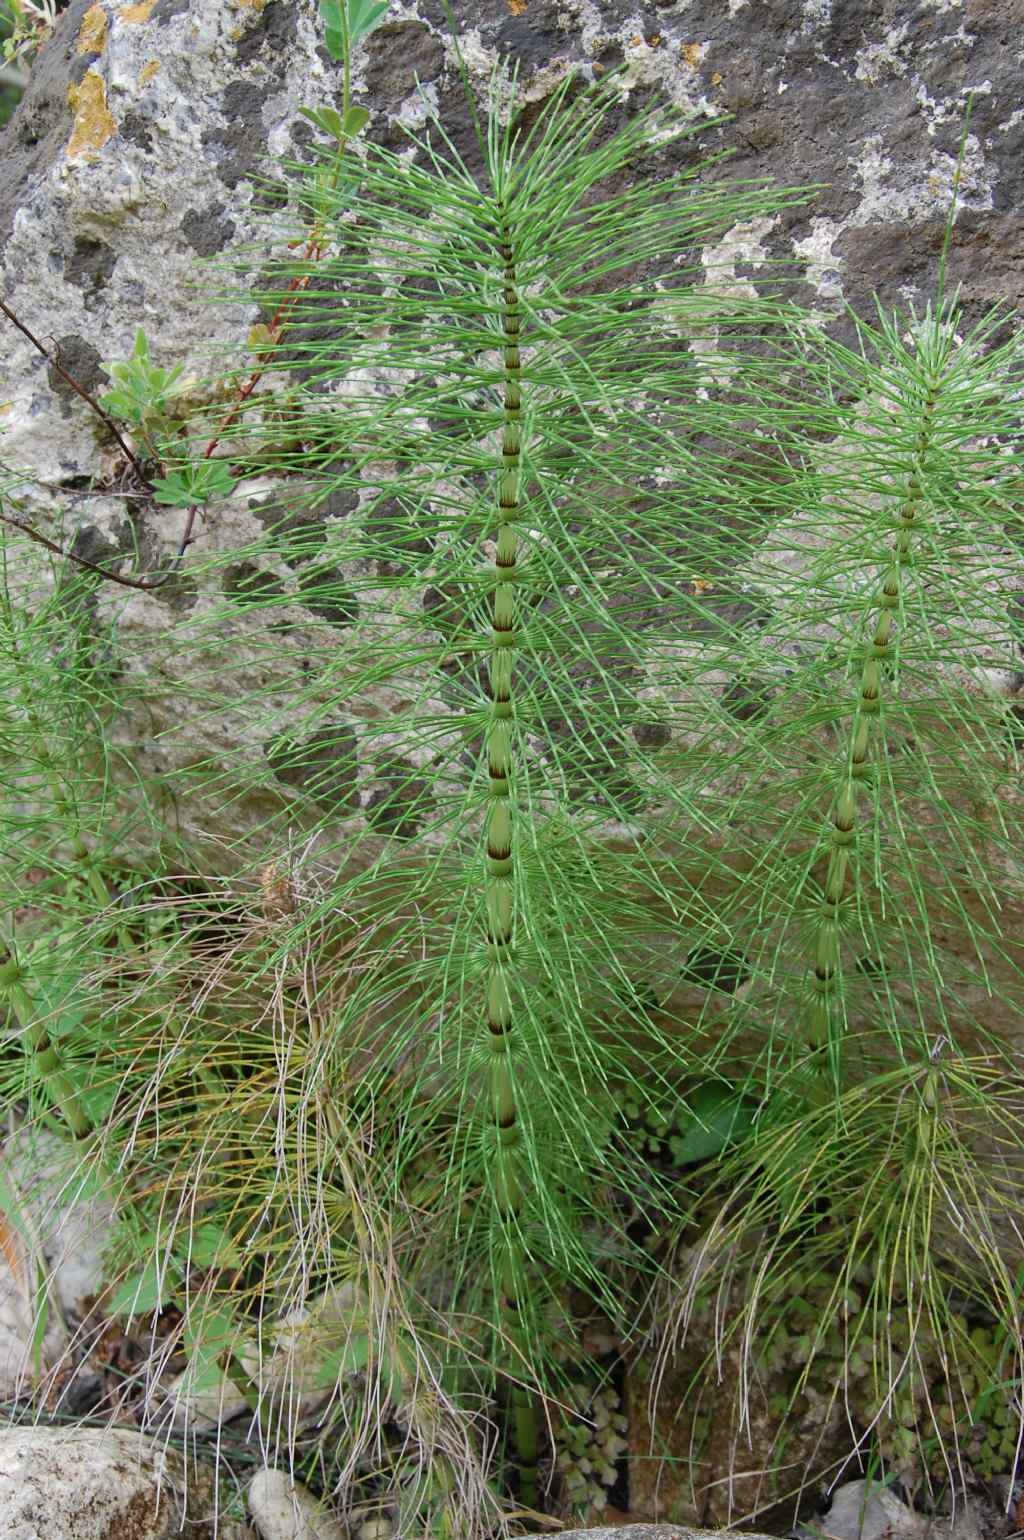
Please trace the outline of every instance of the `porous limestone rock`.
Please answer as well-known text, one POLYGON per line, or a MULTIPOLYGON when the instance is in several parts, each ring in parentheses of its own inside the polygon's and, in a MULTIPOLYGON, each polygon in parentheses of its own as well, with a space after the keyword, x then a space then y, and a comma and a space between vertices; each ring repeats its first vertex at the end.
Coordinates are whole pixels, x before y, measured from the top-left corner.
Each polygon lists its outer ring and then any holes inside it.
MULTIPOLYGON (((207 1468, 186 1463, 180 1454, 128 1429, 25 1427, 0 1430, 0 1532, 9 1540, 173 1540, 185 1531, 196 1540, 214 1540, 215 1499, 212 1475, 207 1468)), ((241 1540, 241 1532, 235 1524, 221 1520, 218 1540, 241 1540)))

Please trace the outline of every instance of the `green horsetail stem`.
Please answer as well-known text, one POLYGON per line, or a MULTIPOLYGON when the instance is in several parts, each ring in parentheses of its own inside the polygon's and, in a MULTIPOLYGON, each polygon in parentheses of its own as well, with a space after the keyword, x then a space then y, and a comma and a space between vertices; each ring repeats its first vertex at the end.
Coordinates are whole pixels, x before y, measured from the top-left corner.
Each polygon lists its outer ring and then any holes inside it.
POLYGON ((7 995, 15 1018, 24 1032, 32 1051, 39 1076, 54 1106, 60 1110, 75 1137, 80 1139, 90 1132, 91 1124, 72 1082, 65 1069, 59 1052, 42 1021, 34 1003, 23 982, 24 972, 15 958, 9 955, 0 965, 0 987, 7 995))
MULTIPOLYGON (((486 1035, 490 1058, 488 1147, 493 1157, 492 1186, 506 1255, 501 1264, 502 1306, 510 1320, 510 1337, 519 1346, 521 1335, 515 1231, 524 1200, 521 1146, 513 1063, 514 1025, 509 984, 515 924, 512 788, 513 728, 513 649, 517 643, 515 585, 518 545, 515 525, 519 512, 519 490, 522 448, 519 334, 521 318, 512 235, 504 208, 499 204, 503 293, 504 414, 498 482, 497 546, 493 572, 492 648, 489 669, 491 707, 486 742, 490 805, 486 831, 486 897, 488 969, 486 991, 486 1035)), ((537 1503, 538 1416, 534 1396, 517 1385, 511 1392, 522 1501, 529 1507, 537 1503)))
POLYGON ((872 738, 872 724, 879 714, 881 702, 881 660, 894 656, 894 611, 899 608, 901 596, 900 567, 911 559, 910 534, 917 525, 921 494, 920 474, 930 445, 939 382, 931 378, 924 401, 921 426, 915 444, 915 459, 900 512, 892 565, 887 570, 875 599, 878 610, 873 636, 862 664, 860 686, 844 783, 832 814, 831 847, 824 897, 819 912, 814 942, 813 996, 808 1013, 807 1034, 810 1046, 817 1052, 825 1048, 832 1039, 834 1000, 839 967, 840 911, 852 848, 856 842, 857 786, 870 778, 869 752, 872 738))

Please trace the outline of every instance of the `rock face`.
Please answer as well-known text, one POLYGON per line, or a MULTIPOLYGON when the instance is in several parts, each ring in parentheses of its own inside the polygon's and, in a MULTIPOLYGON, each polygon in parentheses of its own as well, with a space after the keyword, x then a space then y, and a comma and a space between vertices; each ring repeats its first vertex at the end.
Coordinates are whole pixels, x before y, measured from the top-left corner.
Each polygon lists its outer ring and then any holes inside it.
MULTIPOLYGON (((569 68, 592 73, 628 60, 631 107, 656 92, 715 124, 698 137, 701 154, 731 149, 728 177, 772 177, 779 185, 825 184, 813 203, 737 229, 704 259, 729 262, 737 284, 762 288, 774 260, 795 261, 788 292, 818 310, 838 337, 852 337, 842 301, 867 314, 872 289, 886 306, 932 293, 968 89, 976 89, 949 269, 950 286, 960 281, 968 325, 998 297, 1016 303, 1024 293, 1024 162, 1015 51, 1016 6, 969 0, 831 5, 784 0, 699 0, 654 6, 640 28, 637 9, 619 0, 456 6, 474 86, 482 87, 498 54, 519 62, 524 100, 540 105, 569 68)), ((181 364, 201 405, 209 345, 238 345, 258 315, 203 300, 196 264, 267 236, 260 216, 284 199, 283 185, 254 186, 267 154, 308 157, 313 131, 297 109, 338 102, 341 66, 325 50, 314 0, 71 0, 2 139, 6 178, 0 194, 1 293, 86 389, 107 389, 102 361, 127 357, 141 325, 159 365, 181 364)), ((129 837, 148 853, 157 828, 201 843, 210 867, 266 851, 268 820, 294 827, 329 814, 330 832, 416 833, 417 767, 377 736, 373 755, 354 724, 330 714, 290 740, 287 695, 297 682, 343 654, 360 609, 341 571, 325 598, 322 553, 331 523, 351 510, 327 505, 310 525, 305 552, 256 560, 244 553, 277 518, 267 485, 248 484, 202 517, 179 579, 148 595, 103 585, 90 601, 98 630, 117 637, 125 703, 116 738, 155 811, 129 837)), ((0 415, 3 461, 44 483, 23 489, 20 515, 83 556, 126 572, 158 568, 177 546, 182 515, 125 492, 116 445, 61 375, 1 318, 0 415)), ((461 153, 472 151, 473 133, 441 7, 433 0, 412 0, 358 46, 354 98, 370 110, 369 136, 395 150, 404 144, 398 125, 426 121, 417 81, 461 153)), ((404 709, 399 692, 381 689, 366 711, 385 720, 404 709)), ((48 584, 47 568, 25 557, 24 583, 48 584)), ((441 585, 423 605, 436 626, 446 601, 441 585)), ((450 714, 441 680, 427 705, 450 714)))
MULTIPOLYGON (((129 1430, 65 1429, 25 1427, 0 1431, 0 1532, 12 1540, 169 1540, 185 1531, 197 1540, 214 1540, 212 1480, 192 1466, 187 1472, 182 1457, 129 1430)), ((236 1525, 220 1523, 220 1540, 239 1540, 236 1525)))
POLYGON ((104 1193, 79 1170, 79 1153, 58 1135, 28 1124, 8 1140, 3 1150, 4 1169, 10 1192, 30 1220, 30 1232, 41 1244, 41 1260, 51 1281, 55 1304, 65 1316, 78 1321, 88 1312, 90 1297, 98 1293, 104 1281, 102 1254, 115 1206, 111 1193, 104 1193))

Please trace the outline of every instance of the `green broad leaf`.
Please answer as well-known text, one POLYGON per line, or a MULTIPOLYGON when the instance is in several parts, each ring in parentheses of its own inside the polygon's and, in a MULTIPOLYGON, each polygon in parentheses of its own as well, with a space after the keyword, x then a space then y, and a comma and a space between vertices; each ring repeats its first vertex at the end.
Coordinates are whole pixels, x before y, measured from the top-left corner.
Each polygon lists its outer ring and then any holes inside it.
POLYGON ((201 1352, 190 1357, 187 1373, 187 1383, 190 1393, 194 1395, 220 1391, 226 1377, 223 1369, 218 1361, 218 1355, 201 1352))
POLYGON ((219 1355, 235 1345, 238 1334, 238 1323, 232 1311, 223 1305, 207 1306, 196 1305, 188 1311, 184 1328, 185 1349, 192 1355, 202 1352, 219 1355))
POLYGON ((152 1256, 141 1270, 132 1274, 119 1286, 107 1308, 109 1315, 130 1317, 162 1309, 171 1298, 178 1280, 166 1264, 161 1268, 162 1257, 152 1256))
POLYGON ((354 44, 369 33, 388 9, 387 3, 374 3, 374 0, 349 0, 349 27, 350 43, 354 44))
POLYGON ((221 499, 230 495, 237 483, 224 461, 198 461, 153 482, 154 497, 157 502, 167 506, 187 507, 221 499))
POLYGON ((190 1236, 186 1233, 182 1235, 180 1248, 175 1248, 183 1258, 200 1267, 236 1267, 241 1265, 242 1259, 241 1253, 226 1230, 213 1221, 207 1221, 195 1227, 190 1236))
POLYGON ((104 360, 101 365, 118 387, 99 398, 100 404, 107 412, 137 426, 165 411, 169 402, 182 391, 183 387, 179 382, 183 366, 177 365, 167 370, 151 363, 148 340, 143 329, 139 327, 132 352, 126 360, 104 360))
POLYGON ((325 42, 329 52, 337 60, 343 60, 345 51, 344 44, 344 32, 341 7, 345 0, 320 0, 320 11, 325 24, 325 42))
POLYGON ((184 1335, 185 1347, 189 1357, 189 1386, 193 1393, 218 1390, 226 1376, 220 1362, 225 1352, 234 1352, 239 1343, 238 1323, 230 1310, 220 1307, 190 1310, 186 1320, 184 1335))
POLYGON ((136 403, 125 391, 113 391, 104 394, 98 398, 100 404, 109 415, 137 425, 141 424, 142 418, 136 403))
POLYGON ((350 107, 344 119, 343 132, 347 137, 353 137, 357 135, 369 120, 369 111, 364 107, 350 107))
POLYGON ((717 1081, 700 1087, 686 1098, 687 1113, 680 1116, 680 1133, 667 1141, 675 1163, 685 1164, 716 1156, 750 1130, 757 1107, 732 1088, 717 1081))
POLYGON ((386 13, 388 8, 386 3, 379 3, 375 0, 347 0, 347 11, 343 14, 342 7, 346 0, 320 0, 320 9, 325 28, 325 40, 329 51, 335 59, 343 60, 345 52, 345 23, 346 19, 350 47, 366 36, 386 13))
MULTIPOLYGON (((96 1087, 87 1083, 75 1086, 79 1101, 92 1126, 98 1126, 104 1121, 117 1099, 118 1087, 109 1083, 109 1079, 96 1087)), ((74 1082, 75 1076, 70 1077, 74 1082)))
POLYGON ((326 133, 341 141, 346 137, 346 131, 342 124, 341 115, 334 109, 327 106, 314 109, 304 108, 299 108, 299 115, 305 118, 326 133))
POLYGON ((182 473, 174 473, 170 476, 156 479, 153 484, 155 501, 165 506, 189 507, 195 503, 204 502, 205 498, 193 495, 193 490, 182 473))

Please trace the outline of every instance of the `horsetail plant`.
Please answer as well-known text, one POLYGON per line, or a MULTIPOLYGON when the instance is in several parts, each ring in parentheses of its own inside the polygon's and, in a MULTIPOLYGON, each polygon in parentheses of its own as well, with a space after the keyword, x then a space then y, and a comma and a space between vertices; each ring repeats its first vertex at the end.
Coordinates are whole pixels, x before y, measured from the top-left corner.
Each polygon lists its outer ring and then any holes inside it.
MULTIPOLYGON (((263 742, 268 773, 300 794, 293 812, 329 808, 311 827, 343 839, 345 866, 322 899, 294 916, 278 956, 314 925, 372 922, 387 935, 387 954, 350 981, 320 1040, 324 1096, 356 1076, 390 1145, 396 1201, 421 1150, 439 1148, 448 1173, 433 1200, 450 1219, 449 1241, 419 1251, 411 1275, 428 1299, 449 1288, 467 1318, 488 1317, 492 1336, 474 1351, 501 1361, 510 1389, 524 1501, 536 1501, 537 1385, 544 1385, 546 1296, 580 1284, 620 1318, 647 1253, 627 1237, 616 1192, 646 1193, 652 1174, 615 1133, 617 1086, 645 1069, 662 1086, 679 1062, 679 1044, 635 1007, 608 1010, 612 989, 664 950, 651 921, 706 908, 698 892, 672 895, 647 832, 633 854, 607 845, 651 801, 692 812, 692 791, 662 774, 623 692, 651 623, 698 630, 710 614, 697 583, 721 558, 724 525, 765 506, 773 460, 752 442, 752 381, 774 366, 742 349, 747 334, 766 352, 779 317, 772 303, 720 295, 694 248, 745 221, 786 211, 798 193, 721 181, 689 155, 694 126, 676 109, 653 109, 609 131, 623 99, 617 76, 575 96, 568 75, 528 130, 516 126, 513 83, 496 73, 472 168, 436 124, 411 157, 361 143, 356 174, 332 182, 337 145, 318 152, 299 204, 326 236, 324 253, 274 259, 255 296, 270 315, 290 296, 288 326, 260 365, 287 388, 219 427, 221 447, 243 489, 268 488, 267 538, 231 553, 231 604, 208 603, 175 632, 176 672, 205 694, 223 668, 225 629, 241 619, 249 648, 255 619, 281 596, 271 563, 298 570, 303 604, 347 636, 291 681, 287 711, 268 722, 255 697, 245 701, 245 742, 263 742), (367 756, 376 732, 390 749, 369 819, 343 820, 356 807, 355 721, 367 756), (625 171, 654 150, 681 162, 673 182, 618 187, 625 171), (722 476, 741 430, 747 467, 733 494, 722 476), (624 509, 641 484, 644 515, 632 529, 624 509), (372 690, 402 704, 375 723, 372 690), (325 523, 323 504, 353 512, 325 523), (681 286, 695 269, 704 286, 681 286)), ((221 765, 206 783, 193 755, 191 796, 237 785, 238 767, 221 765)), ((190 579, 207 583, 217 564, 192 555, 190 579)), ((248 657, 255 678, 280 665, 248 657)))
MULTIPOLYGON (((918 874, 929 869, 925 818, 905 827, 909 799, 929 791, 939 828, 964 827, 957 800, 981 796, 995 821, 984 841, 1008 839, 1003 790, 990 778, 1005 763, 1007 708, 972 685, 1013 661, 1010 614, 991 620, 992 592, 1012 592, 1015 557, 1005 550, 1019 405, 1016 343, 984 353, 990 322, 958 344, 956 316, 940 295, 906 348, 894 319, 878 335, 874 369, 807 329, 806 317, 719 291, 678 288, 680 248, 784 208, 794 193, 716 187, 677 204, 647 182, 610 197, 616 174, 650 146, 686 141, 669 113, 639 117, 592 150, 619 87, 615 78, 569 106, 567 79, 530 130, 517 134, 497 77, 473 169, 439 130, 447 155, 421 142, 427 165, 367 146, 358 188, 337 201, 334 248, 275 363, 282 375, 299 373, 288 399, 298 445, 262 439, 262 473, 314 484, 275 530, 309 566, 308 602, 342 608, 354 631, 344 664, 316 682, 313 722, 343 708, 353 720, 369 683, 399 685, 403 714, 418 717, 410 748, 365 806, 391 831, 335 893, 338 904, 392 904, 397 891, 418 913, 394 953, 421 948, 422 964, 398 970, 409 992, 398 1012, 377 987, 352 993, 333 1030, 355 1053, 380 1105, 403 1108, 395 1175, 441 1120, 462 1259, 450 1286, 478 1309, 487 1297, 506 1369, 544 1383, 541 1300, 548 1285, 585 1283, 611 1312, 622 1309, 611 1280, 643 1262, 615 1219, 616 1194, 638 1192, 663 1221, 680 1196, 641 1172, 614 1138, 615 1105, 645 1075, 683 1097, 717 1081, 721 1097, 760 1102, 763 1137, 792 1128, 788 1164, 771 1177, 786 1216, 821 1204, 805 1173, 816 1168, 826 1126, 849 1138, 842 1108, 886 1104, 860 1093, 879 1076, 894 1095, 891 1052, 936 1108, 935 1034, 949 1036, 969 961, 942 959, 935 916, 967 917, 963 900, 944 902, 941 882, 926 900, 918 874), (871 883, 907 884, 908 991, 893 1019, 843 975, 840 945, 884 946, 886 907, 851 889, 851 851, 868 844, 871 883), (666 968, 665 950, 709 939, 746 957, 748 987, 683 995, 666 968), (709 687, 722 668, 759 681, 739 744, 709 687), (969 513, 986 559, 986 590, 948 590, 969 513), (413 590, 446 634, 442 647, 409 643, 421 620, 390 598, 413 590), (657 715, 630 719, 624 684, 642 685, 657 715), (655 976, 659 1012, 641 1012, 630 980, 655 976), (802 368, 819 397, 802 403, 780 370, 802 368), (437 713, 438 667, 464 720, 437 713), (325 504, 346 509, 317 535, 311 560, 310 525, 325 504), (949 754, 952 721, 973 746, 969 765, 949 754), (363 624, 357 593, 367 586, 382 609, 363 624), (420 836, 420 850, 405 860, 395 839, 420 836)), ((327 731, 290 728, 267 755, 280 779, 329 801, 336 769, 325 767, 325 748, 357 760, 356 732, 336 716, 327 731)), ((929 1144, 915 1199, 932 1211, 936 1178, 1013 1208, 997 1175, 972 1174, 963 1137, 929 1144)), ((534 1499, 535 1411, 522 1384, 512 1391, 522 1495, 534 1499)), ((933 1234, 915 1219, 878 1252, 891 1299, 893 1269, 933 1234)), ((999 913, 1015 887, 998 893, 976 850, 956 853, 989 915, 999 913)), ((1015 1332, 1015 1295, 998 1247, 980 1243, 979 1257, 1015 1332)), ((984 940, 1003 954, 1000 993, 1011 1020, 1020 982, 997 925, 984 940)), ((363 742, 401 743, 406 721, 359 722, 363 742)), ((757 1137, 727 1165, 760 1168, 757 1137)), ((942 1083, 991 1087, 981 1068, 942 1083)), ((862 1175, 862 1192, 874 1192, 879 1166, 862 1175)))
MULTIPOLYGON (((257 362, 223 373, 235 405, 175 442, 183 504, 217 447, 227 499, 206 503, 207 529, 246 505, 260 533, 211 556, 190 540, 189 594, 144 682, 150 705, 188 721, 162 789, 238 818, 233 883, 262 872, 248 896, 223 881, 207 909, 186 894, 155 985, 119 980, 107 1047, 118 1094, 96 1148, 125 1167, 145 1157, 146 1202, 162 1181, 161 1217, 188 1231, 198 1204, 218 1216, 243 1264, 204 1283, 212 1320, 230 1312, 239 1333, 331 1289, 354 1301, 344 1363, 375 1385, 376 1405, 418 1404, 425 1445, 447 1427, 442 1530, 467 1456, 448 1410, 465 1392, 506 1398, 525 1506, 537 1503, 540 1411, 574 1375, 556 1353, 549 1322, 581 1291, 629 1338, 650 1283, 672 1290, 670 1346, 711 1266, 751 1271, 747 1327, 807 1256, 827 1255, 843 1290, 870 1263, 874 1331, 899 1293, 940 1328, 968 1250, 1014 1343, 1020 1312, 1004 1242, 1021 1220, 1019 1190, 1001 1168, 1018 1133, 1017 1071, 998 1036, 1021 1002, 1012 931, 1021 887, 1006 810, 1015 763, 1012 593, 1019 579, 1019 349, 986 347, 993 322, 963 340, 954 306, 860 332, 862 356, 832 340, 759 274, 757 291, 733 269, 744 233, 785 223, 808 191, 730 182, 691 150, 696 125, 669 107, 627 116, 628 70, 581 89, 569 74, 541 108, 517 109, 515 77, 492 76, 487 121, 461 151, 435 120, 399 154, 357 136, 367 120, 350 102, 349 46, 382 8, 320 0, 345 76, 343 111, 304 114, 330 141, 292 164, 296 201, 245 259, 259 276, 221 292, 258 305, 257 362), (714 1190, 648 1164, 624 1125, 675 1100, 690 1120, 674 1146, 682 1166, 725 1154, 714 1190), (692 1239, 699 1224, 696 1266, 657 1257, 650 1231, 692 1239), (206 713, 233 729, 204 737, 206 713)), ((495 1523, 490 1487, 474 1475, 467 1533, 495 1523)))
MULTIPOLYGON (((940 1341, 950 1401, 969 1405, 967 1387, 984 1378, 986 1337, 964 1328, 964 1317, 991 1322, 1007 1370, 1005 1414, 1022 1429, 1019 1389, 1024 1337, 1019 1261, 1024 1215, 1020 1170, 1024 1120, 1016 1033, 1022 1020, 1021 869, 1012 809, 1019 809, 1019 736, 1014 698, 1020 682, 1022 349, 1018 334, 990 344, 1005 316, 996 309, 967 333, 958 304, 944 294, 945 263, 956 211, 955 186, 934 304, 921 316, 880 315, 877 329, 855 319, 859 352, 805 332, 805 370, 814 398, 791 489, 792 507, 751 563, 780 601, 796 635, 816 636, 829 671, 799 679, 832 695, 816 733, 780 708, 748 742, 750 785, 774 778, 791 813, 761 837, 777 862, 788 847, 795 902, 777 905, 749 962, 755 976, 791 972, 774 1005, 766 991, 757 1005, 775 1063, 759 1117, 679 1234, 688 1261, 661 1302, 653 1398, 688 1335, 695 1308, 718 1289, 739 1288, 727 1328, 739 1354, 738 1429, 743 1432, 758 1393, 756 1355, 799 1270, 828 1279, 830 1290, 791 1393, 802 1393, 838 1309, 847 1323, 846 1357, 866 1354, 873 1366, 875 1418, 858 1432, 864 1454, 895 1398, 919 1405, 919 1433, 889 1475, 930 1485, 936 1445, 955 1492, 969 1480, 969 1459, 955 1418, 936 1416, 918 1337, 940 1341), (785 1014, 802 989, 805 1026, 787 1039, 785 1014), (807 752, 816 753, 813 800, 803 796, 807 752), (804 1053, 808 1068, 787 1080, 781 1064, 804 1053), (815 805, 829 807, 824 840, 815 827, 815 805)), ((736 936, 752 897, 739 890, 720 916, 736 936)), ((828 1411, 849 1389, 845 1378, 830 1388, 828 1411)))

